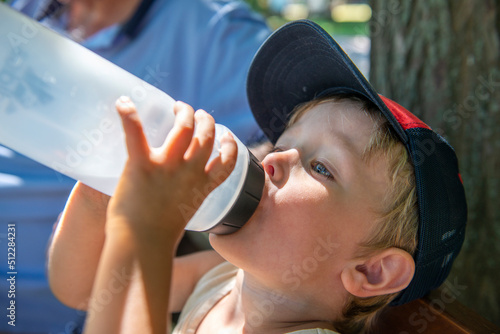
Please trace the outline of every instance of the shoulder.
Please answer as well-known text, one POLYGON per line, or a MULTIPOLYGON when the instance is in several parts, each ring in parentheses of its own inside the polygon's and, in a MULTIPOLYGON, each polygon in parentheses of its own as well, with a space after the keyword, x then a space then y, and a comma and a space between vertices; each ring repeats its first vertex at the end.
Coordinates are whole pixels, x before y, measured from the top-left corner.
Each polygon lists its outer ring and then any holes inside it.
POLYGON ((224 23, 243 20, 243 27, 251 27, 269 30, 263 17, 259 14, 252 10, 246 2, 238 0, 194 0, 190 1, 188 6, 185 0, 172 0, 164 3, 163 7, 168 8, 169 15, 182 16, 187 25, 197 24, 205 29, 210 29, 224 23), (186 18, 197 19, 195 20, 187 20, 186 18))
POLYGON ((193 11, 204 12, 208 14, 212 14, 216 13, 220 15, 225 15, 237 12, 242 13, 250 14, 254 12, 247 3, 243 1, 239 0, 192 0, 189 6, 184 3, 185 0, 174 0, 174 2, 177 2, 179 6, 184 8, 189 11, 193 11))

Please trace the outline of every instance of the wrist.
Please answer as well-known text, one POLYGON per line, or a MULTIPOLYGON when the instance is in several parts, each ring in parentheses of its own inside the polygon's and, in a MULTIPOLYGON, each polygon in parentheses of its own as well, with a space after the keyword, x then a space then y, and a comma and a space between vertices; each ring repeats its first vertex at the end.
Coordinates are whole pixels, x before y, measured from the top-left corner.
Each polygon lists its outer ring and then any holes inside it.
POLYGON ((139 247, 152 247, 162 251, 175 251, 183 234, 184 230, 180 230, 163 226, 148 224, 144 222, 131 222, 128 217, 118 217, 114 216, 107 219, 105 228, 106 238, 118 238, 127 239, 132 243, 139 247))

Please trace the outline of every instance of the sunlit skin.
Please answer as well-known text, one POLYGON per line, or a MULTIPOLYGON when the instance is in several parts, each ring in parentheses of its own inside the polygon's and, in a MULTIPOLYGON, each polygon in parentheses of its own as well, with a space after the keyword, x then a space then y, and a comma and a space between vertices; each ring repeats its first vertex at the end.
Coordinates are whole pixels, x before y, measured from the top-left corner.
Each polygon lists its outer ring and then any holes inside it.
POLYGON ((384 159, 376 157, 367 162, 361 158, 375 122, 350 101, 322 103, 306 113, 279 138, 274 151, 263 160, 266 177, 264 193, 257 211, 251 219, 239 232, 227 236, 211 235, 210 240, 214 248, 226 259, 244 270, 238 277, 238 287, 248 299, 246 304, 251 306, 251 299, 276 294, 284 296, 286 303, 282 311, 277 307, 268 320, 286 321, 294 318, 298 321, 331 319, 333 314, 338 316, 343 301, 347 295, 340 278, 342 270, 347 266, 357 265, 355 259, 359 251, 358 244, 367 238, 373 228, 388 186, 388 166, 384 159))
MULTIPOLYGON (((266 180, 261 203, 250 221, 239 231, 231 235, 211 237, 212 246, 227 260, 239 267, 234 288, 208 311, 195 333, 281 333, 312 328, 333 329, 348 295, 368 297, 399 292, 408 285, 414 273, 413 258, 403 250, 392 247, 361 257, 359 246, 377 227, 377 220, 388 185, 388 165, 380 156, 361 159, 374 123, 355 103, 346 101, 318 105, 306 113, 280 138, 274 151, 263 159, 266 180)), ((175 103, 175 126, 160 149, 149 148, 133 104, 126 99, 118 101, 118 109, 122 118, 129 158, 118 187, 110 203, 94 190, 79 184, 74 189, 58 225, 49 252, 49 278, 55 294, 68 305, 88 310, 86 333, 117 333, 125 328, 131 332, 165 333, 169 325, 168 312, 182 310, 195 285, 206 272, 225 260, 213 250, 174 259, 175 250, 186 223, 184 216, 174 214, 181 203, 192 200, 190 189, 205 187, 219 171, 231 171, 236 157, 237 145, 230 136, 221 141, 221 156, 206 164, 213 145, 214 121, 208 114, 181 103, 175 103), (104 310, 100 304, 100 294, 114 278, 113 273, 124 271, 130 274, 122 289, 116 290, 104 310), (178 189, 175 194, 164 189, 178 189)))

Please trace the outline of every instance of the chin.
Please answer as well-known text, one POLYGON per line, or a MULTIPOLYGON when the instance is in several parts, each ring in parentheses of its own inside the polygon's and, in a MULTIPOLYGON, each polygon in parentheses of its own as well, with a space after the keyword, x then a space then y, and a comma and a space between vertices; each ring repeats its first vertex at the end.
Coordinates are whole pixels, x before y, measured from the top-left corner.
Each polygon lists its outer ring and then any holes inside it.
POLYGON ((256 213, 237 231, 233 233, 223 235, 209 234, 209 241, 214 250, 227 261, 241 268, 240 263, 242 266, 244 262, 249 260, 247 256, 253 252, 255 247, 258 247, 258 241, 256 240, 258 236, 257 229, 254 227, 258 226, 258 222, 256 218, 257 214, 257 210, 256 213))
POLYGON ((266 219, 271 217, 269 214, 271 210, 265 191, 255 212, 245 224, 237 231, 231 234, 221 235, 209 234, 209 240, 211 245, 216 252, 229 262, 241 268, 245 262, 251 261, 255 261, 255 256, 252 260, 252 255, 256 256, 261 250, 265 244, 266 236, 270 233, 266 233, 266 222, 269 223, 266 219))
POLYGON ((210 234, 209 237, 209 241, 213 249, 222 257, 227 261, 234 265, 238 267, 241 262, 240 258, 243 252, 237 241, 235 241, 235 235, 241 231, 241 229, 233 234, 222 235, 210 234))
POLYGON ((230 234, 217 234, 209 233, 209 239, 210 243, 213 248, 222 255, 224 255, 220 252, 224 251, 224 249, 233 244, 235 246, 241 242, 236 241, 245 239, 246 230, 248 229, 249 225, 252 221, 251 219, 242 226, 242 227, 235 232, 230 234))

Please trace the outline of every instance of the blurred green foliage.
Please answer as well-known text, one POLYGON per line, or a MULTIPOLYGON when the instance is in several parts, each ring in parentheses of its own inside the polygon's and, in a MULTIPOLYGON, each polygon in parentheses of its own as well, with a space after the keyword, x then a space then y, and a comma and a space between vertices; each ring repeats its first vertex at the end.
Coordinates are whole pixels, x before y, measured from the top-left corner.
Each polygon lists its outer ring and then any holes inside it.
MULTIPOLYGON (((331 19, 330 13, 327 11, 324 13, 317 13, 313 16, 308 18, 322 26, 326 31, 333 35, 368 35, 368 28, 366 22, 336 22, 331 19)), ((267 19, 268 23, 272 29, 275 29, 289 21, 279 13, 274 13, 269 9, 267 0, 245 0, 254 10, 262 14, 267 19)), ((0 2, 6 2, 9 0, 0 0, 0 2)))
MULTIPOLYGON (((337 22, 332 20, 330 12, 327 10, 322 13, 316 13, 307 17, 307 19, 314 21, 324 28, 330 35, 368 35, 369 31, 368 22, 337 22)), ((270 10, 267 0, 245 0, 254 10, 260 13, 266 18, 269 25, 272 29, 276 29, 282 25, 289 21, 279 13, 275 13, 270 10)))

